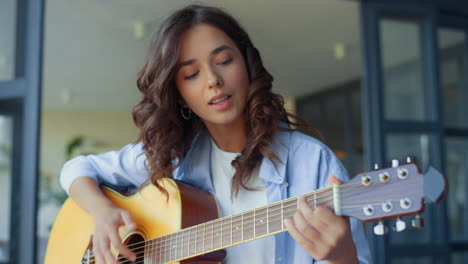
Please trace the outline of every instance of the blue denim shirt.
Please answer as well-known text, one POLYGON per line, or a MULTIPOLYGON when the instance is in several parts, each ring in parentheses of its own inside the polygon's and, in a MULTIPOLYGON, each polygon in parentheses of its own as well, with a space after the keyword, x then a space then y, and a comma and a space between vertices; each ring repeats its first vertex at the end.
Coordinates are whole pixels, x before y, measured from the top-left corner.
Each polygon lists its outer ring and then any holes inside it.
MULTIPOLYGON (((265 189, 268 203, 271 203, 328 186, 327 179, 329 175, 334 175, 343 181, 348 181, 347 173, 332 151, 321 142, 313 138, 296 131, 279 131, 274 135, 279 142, 274 141, 271 148, 281 161, 275 165, 265 157, 262 162, 259 173, 260 181, 265 189)), ((147 180, 148 173, 145 167, 146 159, 141 149, 141 143, 126 145, 122 150, 109 152, 97 155, 80 156, 69 161, 64 166, 60 178, 63 188, 67 191, 74 180, 85 175, 92 178, 99 184, 104 184, 125 191, 133 191, 147 180)), ((215 194, 211 173, 211 151, 210 136, 207 131, 203 131, 195 139, 191 148, 179 167, 173 173, 174 178, 215 194)), ((287 232, 274 235, 275 241, 275 257, 276 263, 302 264, 307 263, 327 263, 315 260, 287 233, 287 232)), ((351 228, 360 263, 371 263, 370 252, 361 222, 351 217, 351 228)))

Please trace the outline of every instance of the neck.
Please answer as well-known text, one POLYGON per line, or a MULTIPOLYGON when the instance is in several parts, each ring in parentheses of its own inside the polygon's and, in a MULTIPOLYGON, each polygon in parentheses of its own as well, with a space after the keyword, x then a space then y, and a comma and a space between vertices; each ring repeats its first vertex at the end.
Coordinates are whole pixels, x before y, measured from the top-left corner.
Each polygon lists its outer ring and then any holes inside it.
POLYGON ((205 124, 210 134, 217 145, 221 149, 228 152, 234 152, 239 153, 243 151, 247 142, 247 135, 246 126, 244 120, 238 120, 240 121, 230 124, 221 124, 223 125, 215 124, 205 124))

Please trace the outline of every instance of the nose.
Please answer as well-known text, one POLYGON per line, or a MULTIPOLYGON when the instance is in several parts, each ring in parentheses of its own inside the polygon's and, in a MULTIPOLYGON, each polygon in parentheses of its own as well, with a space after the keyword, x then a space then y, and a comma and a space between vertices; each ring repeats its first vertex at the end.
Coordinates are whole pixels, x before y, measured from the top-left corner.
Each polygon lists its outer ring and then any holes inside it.
POLYGON ((214 69, 211 68, 207 70, 207 83, 209 88, 221 87, 223 85, 223 81, 221 75, 214 69))

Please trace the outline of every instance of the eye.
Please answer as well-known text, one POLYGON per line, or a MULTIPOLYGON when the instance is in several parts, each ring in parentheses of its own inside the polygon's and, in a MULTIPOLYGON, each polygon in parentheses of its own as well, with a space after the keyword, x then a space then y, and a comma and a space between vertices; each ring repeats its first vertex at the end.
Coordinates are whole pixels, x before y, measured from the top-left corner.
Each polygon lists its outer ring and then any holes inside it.
POLYGON ((226 65, 227 64, 231 63, 233 60, 234 59, 230 58, 226 60, 221 62, 220 64, 226 65))
POLYGON ((184 77, 184 80, 188 80, 193 78, 199 73, 197 72, 196 72, 192 74, 184 77))

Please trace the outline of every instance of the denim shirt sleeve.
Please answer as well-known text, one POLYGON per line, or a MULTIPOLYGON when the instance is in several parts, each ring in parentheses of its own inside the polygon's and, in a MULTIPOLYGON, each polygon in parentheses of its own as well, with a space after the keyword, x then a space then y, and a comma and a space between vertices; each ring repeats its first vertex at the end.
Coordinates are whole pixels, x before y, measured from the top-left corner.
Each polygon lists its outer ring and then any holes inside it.
POLYGON ((97 184, 109 186, 121 191, 128 191, 133 190, 138 187, 146 181, 148 176, 148 172, 144 166, 146 158, 142 149, 142 143, 136 144, 128 144, 118 151, 112 151, 95 155, 82 155, 74 158, 65 163, 60 174, 60 183, 62 187, 68 194, 70 187, 75 180, 81 177, 88 177, 94 180, 97 184))
MULTIPOLYGON (((321 142, 315 139, 297 132, 293 132, 291 143, 289 151, 288 165, 289 197, 299 195, 311 191, 306 189, 320 189, 329 186, 328 179, 328 175, 334 175, 339 179, 345 182, 349 180, 348 174, 335 154, 325 145, 321 142)), ((363 264, 371 263, 370 251, 363 227, 362 222, 354 218, 350 218, 350 225, 353 238, 357 250, 359 262, 363 264)), ((308 260, 308 253, 296 244, 295 246, 289 245, 290 252, 294 252, 294 256, 288 256, 295 261, 287 263, 328 263, 325 261, 308 260)), ((288 241, 295 243, 292 238, 288 241)))

